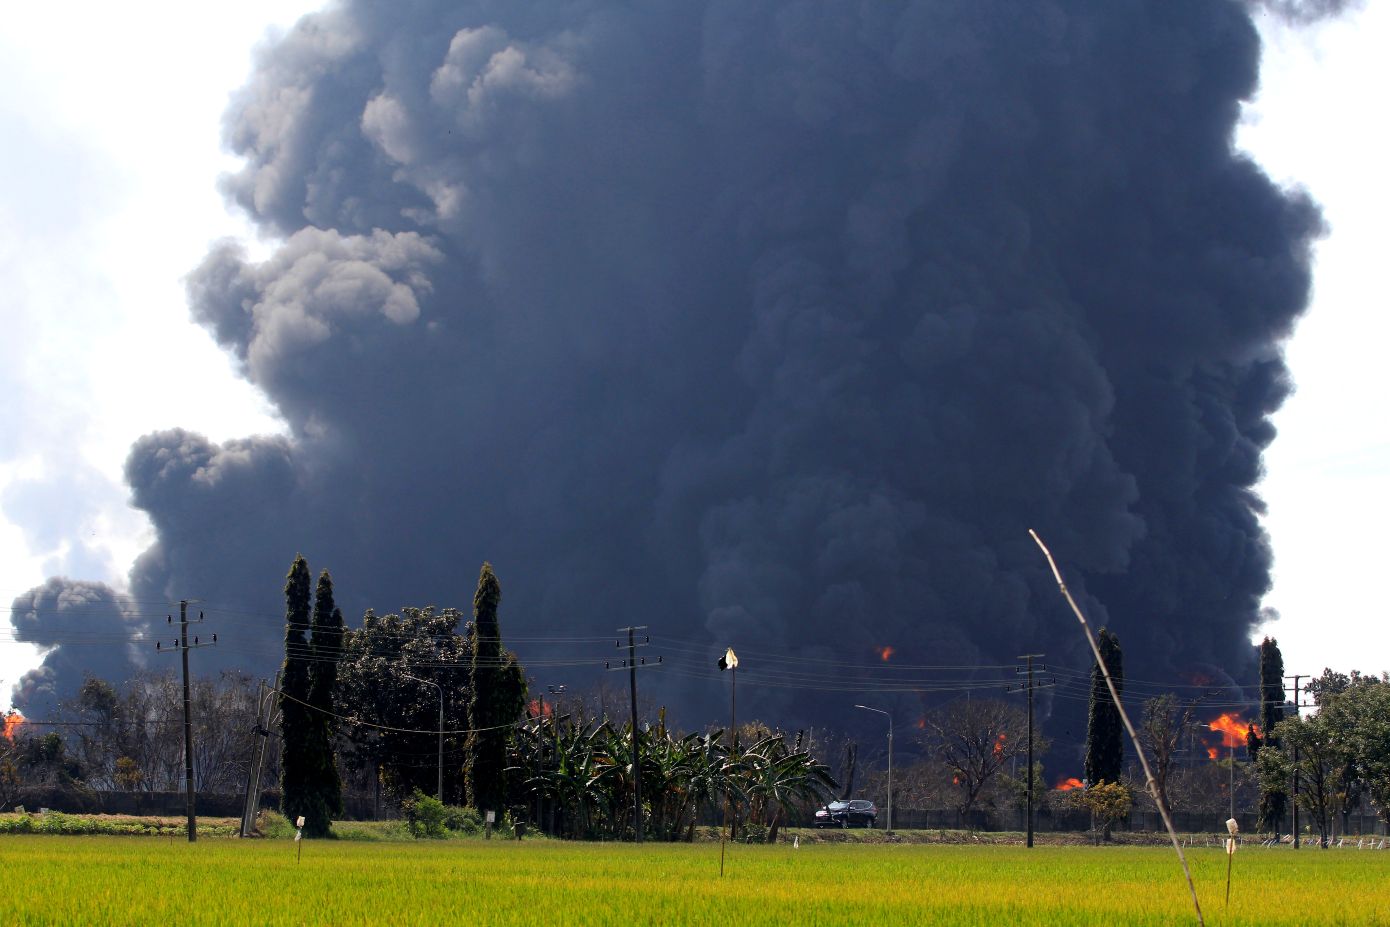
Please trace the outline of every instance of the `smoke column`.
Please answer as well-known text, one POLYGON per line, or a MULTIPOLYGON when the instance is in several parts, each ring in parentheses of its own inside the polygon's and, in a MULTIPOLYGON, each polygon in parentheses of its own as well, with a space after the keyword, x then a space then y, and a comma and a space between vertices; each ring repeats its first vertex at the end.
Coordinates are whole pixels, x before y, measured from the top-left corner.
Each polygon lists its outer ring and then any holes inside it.
MULTIPOLYGON (((126 478, 159 537, 130 576, 135 601, 197 596, 259 617, 221 630, 229 645, 197 656, 267 673, 279 659, 282 577, 296 552, 333 571, 346 613, 411 604, 466 605, 483 558, 498 569, 507 637, 609 634, 630 622, 702 646, 876 663, 885 645, 904 663, 1003 664, 1030 650, 1085 667, 1084 648, 1026 531, 1036 527, 1059 555, 1094 619, 1119 633, 1134 677, 1177 680, 1197 670, 1253 679, 1251 633, 1272 559, 1255 490, 1274 412, 1291 389, 1279 349, 1309 297, 1309 249, 1321 219, 1306 197, 1281 191, 1232 146, 1240 104, 1255 92, 1260 48, 1250 6, 1231 0, 967 0, 894 4, 693 2, 519 4, 475 2, 334 5, 267 49, 225 118, 228 143, 246 161, 224 192, 280 245, 259 264, 232 242, 216 246, 189 278, 192 312, 286 417, 291 435, 216 444, 181 430, 147 435, 130 452, 126 478)), ((642 682, 689 726, 703 725, 726 697, 718 682, 689 678, 674 668, 642 682)), ((784 723, 844 714, 852 695, 750 689, 750 711, 784 723)), ((611 649, 517 644, 522 655, 609 658, 611 649)), ((52 657, 41 672, 74 686, 70 664, 52 657)))

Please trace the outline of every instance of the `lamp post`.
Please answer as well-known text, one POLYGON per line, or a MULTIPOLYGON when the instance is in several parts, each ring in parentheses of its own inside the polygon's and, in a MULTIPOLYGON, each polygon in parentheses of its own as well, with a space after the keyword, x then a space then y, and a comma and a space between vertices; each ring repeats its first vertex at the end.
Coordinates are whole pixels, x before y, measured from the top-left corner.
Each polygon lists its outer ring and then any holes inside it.
MULTIPOLYGON (((730 755, 729 765, 736 761, 737 743, 736 714, 736 671, 739 661, 732 647, 728 647, 725 654, 717 662, 718 668, 722 671, 728 669, 731 674, 731 696, 730 755)), ((721 830, 721 842, 720 875, 724 875, 725 836, 728 826, 730 797, 726 788, 726 796, 724 814, 724 826, 721 830)))
POLYGON ((443 755, 444 733, 444 696, 442 686, 435 682, 408 674, 401 674, 406 678, 422 683, 433 686, 437 689, 439 697, 437 788, 437 798, 442 804, 443 800, 443 755))
POLYGON ((1229 798, 1229 807, 1230 811, 1229 816, 1231 820, 1235 819, 1234 773, 1235 761, 1234 755, 1235 751, 1234 737, 1231 737, 1231 742, 1229 746, 1228 794, 1229 798))
POLYGON ((889 726, 888 735, 888 790, 887 813, 887 833, 892 833, 892 761, 893 739, 893 723, 891 714, 885 710, 857 704, 853 707, 881 714, 887 717, 889 726))

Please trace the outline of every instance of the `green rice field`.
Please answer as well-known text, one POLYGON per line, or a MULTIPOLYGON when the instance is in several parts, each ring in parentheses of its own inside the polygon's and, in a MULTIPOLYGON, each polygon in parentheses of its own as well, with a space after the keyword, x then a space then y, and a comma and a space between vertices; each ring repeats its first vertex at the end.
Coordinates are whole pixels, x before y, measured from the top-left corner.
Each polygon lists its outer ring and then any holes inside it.
MULTIPOLYGON (((345 841, 305 842, 301 861, 291 840, 206 839, 194 844, 166 838, 0 836, 0 862, 9 883, 0 919, 4 924, 333 925, 535 924, 788 925, 871 924, 993 925, 1171 925, 1197 922, 1172 850, 1149 847, 1021 847, 914 845, 729 845, 723 878, 719 877, 719 844, 653 845, 575 844, 540 840, 366 843, 345 841)), ((1230 907, 1224 905, 1226 857, 1218 848, 1188 850, 1207 924, 1290 925, 1329 924, 1390 925, 1390 852, 1246 847, 1237 855, 1230 907)))

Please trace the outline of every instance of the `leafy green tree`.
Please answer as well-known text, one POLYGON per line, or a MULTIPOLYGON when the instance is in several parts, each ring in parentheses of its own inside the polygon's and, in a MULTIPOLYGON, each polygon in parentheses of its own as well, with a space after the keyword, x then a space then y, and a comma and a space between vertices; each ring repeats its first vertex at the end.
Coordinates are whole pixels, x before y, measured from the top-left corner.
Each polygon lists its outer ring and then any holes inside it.
MULTIPOLYGON (((1023 776, 1015 776, 1007 774, 1000 774, 1000 787, 1011 805, 1021 813, 1027 810, 1029 779, 1026 768, 1023 776)), ((1035 811, 1045 811, 1049 806, 1049 798, 1051 790, 1046 780, 1044 764, 1040 761, 1035 761, 1032 767, 1032 782, 1034 807, 1035 811)))
POLYGON ((1296 761, 1290 760, 1300 777, 1300 787, 1297 802, 1310 813, 1319 831, 1321 847, 1327 848, 1332 814, 1335 810, 1337 797, 1343 786, 1342 777, 1349 766, 1348 760, 1349 746, 1338 727, 1325 711, 1304 719, 1295 714, 1276 725, 1272 733, 1287 756, 1298 756, 1296 761))
POLYGON ((500 585, 490 563, 482 564, 474 601, 473 645, 470 678, 471 699, 468 712, 469 732, 466 743, 466 779, 468 803, 480 811, 501 810, 507 794, 505 778, 508 744, 512 734, 511 725, 521 718, 526 702, 526 686, 522 670, 513 653, 503 651, 498 613, 501 599, 500 585))
POLYGON ((1067 793, 1067 800, 1090 811, 1094 822, 1093 833, 1097 845, 1103 840, 1108 841, 1114 823, 1129 814, 1133 799, 1131 791, 1121 782, 1102 781, 1093 785, 1067 793))
POLYGON ((14 764, 20 782, 27 786, 47 786, 70 790, 84 780, 84 771, 80 761, 69 753, 61 735, 55 732, 42 735, 31 735, 19 737, 16 746, 14 764))
POLYGON ((129 757, 124 756, 117 758, 114 767, 114 783, 120 791, 136 791, 144 779, 144 775, 135 760, 129 757))
MULTIPOLYGON (((1346 683, 1332 691, 1330 686, 1314 692, 1320 707, 1319 716, 1325 720, 1350 767, 1339 774, 1343 787, 1339 800, 1344 820, 1356 803, 1363 788, 1377 807, 1383 819, 1390 825, 1390 681, 1390 677, 1380 678, 1353 673, 1341 679, 1346 683)), ((1332 671, 1323 673, 1324 681, 1332 671)))
MULTIPOLYGON (((343 659, 338 668, 338 713, 352 719, 342 730, 349 745, 347 763, 380 784, 389 799, 402 802, 416 790, 433 795, 437 784, 438 734, 439 706, 439 692, 429 681, 441 687, 444 698, 444 730, 461 731, 468 727, 467 708, 470 698, 468 671, 471 664, 471 641, 460 610, 405 607, 400 614, 377 615, 370 610, 365 613, 361 628, 344 631, 343 659)), ((460 805, 464 799, 462 734, 449 734, 444 737, 444 801, 460 805)))
POLYGON ((21 782, 19 770, 14 761, 14 748, 10 742, 0 736, 0 811, 6 810, 12 806, 18 798, 21 782))
POLYGON ((281 674, 280 729, 282 746, 281 763, 281 812, 291 821, 302 815, 306 820, 305 831, 313 837, 328 832, 328 817, 318 797, 315 774, 317 761, 314 749, 317 720, 310 706, 310 650, 305 631, 310 627, 311 608, 309 567, 304 557, 298 554, 290 568, 285 586, 286 606, 285 659, 281 674))
MULTIPOLYGON (((1084 768, 1087 785, 1094 785, 1103 782, 1118 783, 1121 777, 1123 758, 1123 731, 1118 709, 1114 703, 1099 664, 1093 664, 1084 768)), ((1117 694, 1123 695, 1123 665, 1121 648, 1117 637, 1106 628, 1101 628, 1098 637, 1098 649, 1114 683, 1117 694)))

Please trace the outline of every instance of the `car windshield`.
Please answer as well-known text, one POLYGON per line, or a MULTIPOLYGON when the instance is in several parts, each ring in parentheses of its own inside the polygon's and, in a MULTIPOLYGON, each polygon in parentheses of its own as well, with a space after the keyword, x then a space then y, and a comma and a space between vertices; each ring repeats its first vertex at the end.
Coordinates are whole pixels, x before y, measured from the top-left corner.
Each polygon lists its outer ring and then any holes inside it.
POLYGON ((850 803, 845 801, 835 801, 830 803, 826 806, 828 810, 835 811, 844 810, 848 807, 850 803))
POLYGON ((856 800, 849 803, 849 807, 853 810, 866 810, 873 804, 869 801, 865 800, 856 800))

